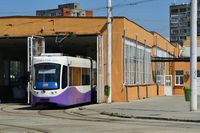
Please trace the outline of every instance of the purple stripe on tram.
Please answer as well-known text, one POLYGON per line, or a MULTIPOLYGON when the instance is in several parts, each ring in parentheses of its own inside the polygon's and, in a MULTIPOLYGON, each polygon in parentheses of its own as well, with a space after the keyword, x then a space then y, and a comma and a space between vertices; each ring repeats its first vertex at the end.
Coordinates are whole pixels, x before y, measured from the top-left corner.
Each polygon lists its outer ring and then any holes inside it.
POLYGON ((78 104, 91 102, 91 91, 87 92, 88 93, 83 93, 79 92, 77 88, 75 87, 71 87, 69 88, 61 94, 57 96, 53 97, 37 97, 33 95, 32 96, 32 103, 33 107, 36 103, 54 103, 60 106, 68 106, 78 104))

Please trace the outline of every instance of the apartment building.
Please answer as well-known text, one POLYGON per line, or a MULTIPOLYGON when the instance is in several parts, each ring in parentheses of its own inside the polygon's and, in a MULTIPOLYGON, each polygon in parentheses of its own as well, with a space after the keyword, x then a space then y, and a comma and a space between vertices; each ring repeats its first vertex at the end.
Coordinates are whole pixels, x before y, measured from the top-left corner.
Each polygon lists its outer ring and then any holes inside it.
MULTIPOLYGON (((178 4, 178 5, 174 3, 174 4, 170 6, 170 41, 173 43, 180 43, 182 46, 185 39, 186 41, 190 35, 190 9, 191 11, 190 5, 192 4, 188 3, 178 4)), ((200 0, 198 0, 198 36, 200 36, 200 0)))
POLYGON ((36 11, 36 16, 74 16, 87 17, 85 16, 89 17, 93 16, 93 11, 89 10, 84 10, 80 9, 80 4, 76 3, 68 3, 70 4, 66 4, 58 5, 58 8, 56 9, 39 10, 36 11))

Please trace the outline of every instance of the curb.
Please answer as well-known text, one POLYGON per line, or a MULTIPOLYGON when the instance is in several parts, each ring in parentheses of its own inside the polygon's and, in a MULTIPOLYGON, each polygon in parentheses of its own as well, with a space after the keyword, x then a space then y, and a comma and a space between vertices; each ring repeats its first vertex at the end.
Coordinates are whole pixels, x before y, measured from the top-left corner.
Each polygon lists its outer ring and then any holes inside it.
POLYGON ((124 114, 115 113, 111 112, 113 113, 106 112, 102 112, 99 114, 103 115, 112 116, 113 117, 126 118, 133 118, 135 117, 131 115, 131 116, 124 114))
POLYGON ((183 119, 171 118, 159 117, 155 117, 141 116, 137 116, 129 115, 118 113, 101 112, 101 113, 99 114, 104 115, 115 117, 124 118, 130 118, 128 119, 132 118, 137 119, 156 120, 170 121, 179 122, 187 122, 200 123, 200 120, 183 119))

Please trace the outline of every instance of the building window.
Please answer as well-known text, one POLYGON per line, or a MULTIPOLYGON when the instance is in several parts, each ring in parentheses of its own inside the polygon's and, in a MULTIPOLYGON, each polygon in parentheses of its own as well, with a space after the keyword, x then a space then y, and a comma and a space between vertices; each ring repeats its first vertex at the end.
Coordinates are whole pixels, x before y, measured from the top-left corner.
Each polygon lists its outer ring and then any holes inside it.
MULTIPOLYGON (((167 75, 166 71, 167 67, 168 69, 168 64, 165 62, 154 62, 155 66, 153 67, 155 68, 154 75, 155 78, 154 79, 155 83, 159 84, 164 85, 165 77, 166 73, 167 75)), ((157 47, 155 47, 155 51, 154 56, 157 57, 170 58, 174 58, 171 54, 166 51, 161 49, 157 47)))
POLYGON ((50 16, 56 16, 56 13, 52 12, 51 14, 50 12, 50 16))
POLYGON ((129 39, 125 39, 124 50, 124 83, 127 85, 137 85, 146 84, 150 84, 151 80, 151 52, 150 48, 146 47, 143 45, 139 43, 129 39))
POLYGON ((20 62, 18 61, 10 61, 10 81, 11 83, 9 84, 13 85, 17 85, 15 84, 19 83, 21 76, 20 78, 21 74, 21 69, 20 62))
POLYGON ((200 70, 197 70, 197 77, 200 78, 200 70))
POLYGON ((176 78, 175 76, 176 82, 175 81, 176 85, 183 85, 184 83, 184 71, 182 70, 176 70, 176 76, 175 74, 176 78))
POLYGON ((176 36, 171 36, 171 41, 178 41, 178 37, 176 36))

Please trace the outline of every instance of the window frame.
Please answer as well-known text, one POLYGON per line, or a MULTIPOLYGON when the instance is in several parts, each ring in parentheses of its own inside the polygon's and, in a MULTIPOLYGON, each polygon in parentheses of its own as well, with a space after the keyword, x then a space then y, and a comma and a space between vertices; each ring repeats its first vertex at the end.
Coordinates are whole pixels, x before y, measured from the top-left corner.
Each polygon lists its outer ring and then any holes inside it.
POLYGON ((79 67, 77 67, 69 66, 69 72, 68 70, 69 75, 68 86, 88 86, 92 84, 91 81, 91 77, 92 79, 91 75, 92 74, 91 72, 91 68, 79 67), (77 79, 74 78, 74 75, 75 71, 77 75, 76 76, 77 79), (77 84, 74 84, 74 80, 76 80, 77 84), (84 73, 83 70, 86 70, 84 73), (84 79, 85 81, 85 82, 83 81, 84 79), (79 71, 78 73, 76 72, 79 71), (84 74, 86 75, 83 75, 84 74))
POLYGON ((175 73, 175 85, 178 86, 183 86, 184 85, 184 70, 180 70, 176 70, 175 73), (181 71, 183 74, 177 74, 178 71, 180 72, 181 71), (183 83, 181 83, 181 76, 183 79, 183 83), (178 81, 177 83, 177 79, 178 77, 178 81))
POLYGON ((124 84, 129 86, 140 85, 146 85, 150 84, 152 80, 151 59, 151 50, 149 47, 134 40, 129 39, 124 37, 124 84), (149 70, 151 71, 148 71, 149 70))
POLYGON ((68 75, 69 71, 68 73, 68 66, 63 65, 62 68, 62 82, 61 80, 62 84, 62 86, 61 84, 62 89, 64 89, 70 85, 67 83, 69 83, 68 79, 69 81, 68 77, 69 79, 68 75), (66 78, 66 85, 64 87, 63 84, 63 80, 65 79, 66 78), (63 75, 64 77, 64 74, 65 74, 65 76, 66 76, 64 79, 63 75), (65 73, 64 72, 65 69, 65 72, 67 73, 65 73))
MULTIPOLYGON (((33 82, 34 86, 35 86, 39 79, 38 76, 39 70, 40 70, 45 66, 43 65, 49 66, 51 65, 55 67, 54 69, 56 69, 56 74, 55 74, 57 81, 56 79, 57 87, 58 88, 34 88, 34 90, 57 90, 61 88, 61 64, 53 63, 41 63, 37 64, 34 64, 34 74, 33 72, 34 78, 34 84, 33 82), (43 67, 39 69, 36 68, 39 67, 43 67)), ((51 81, 42 81, 45 82, 53 82, 51 81)), ((40 80, 39 82, 41 82, 40 80)))

